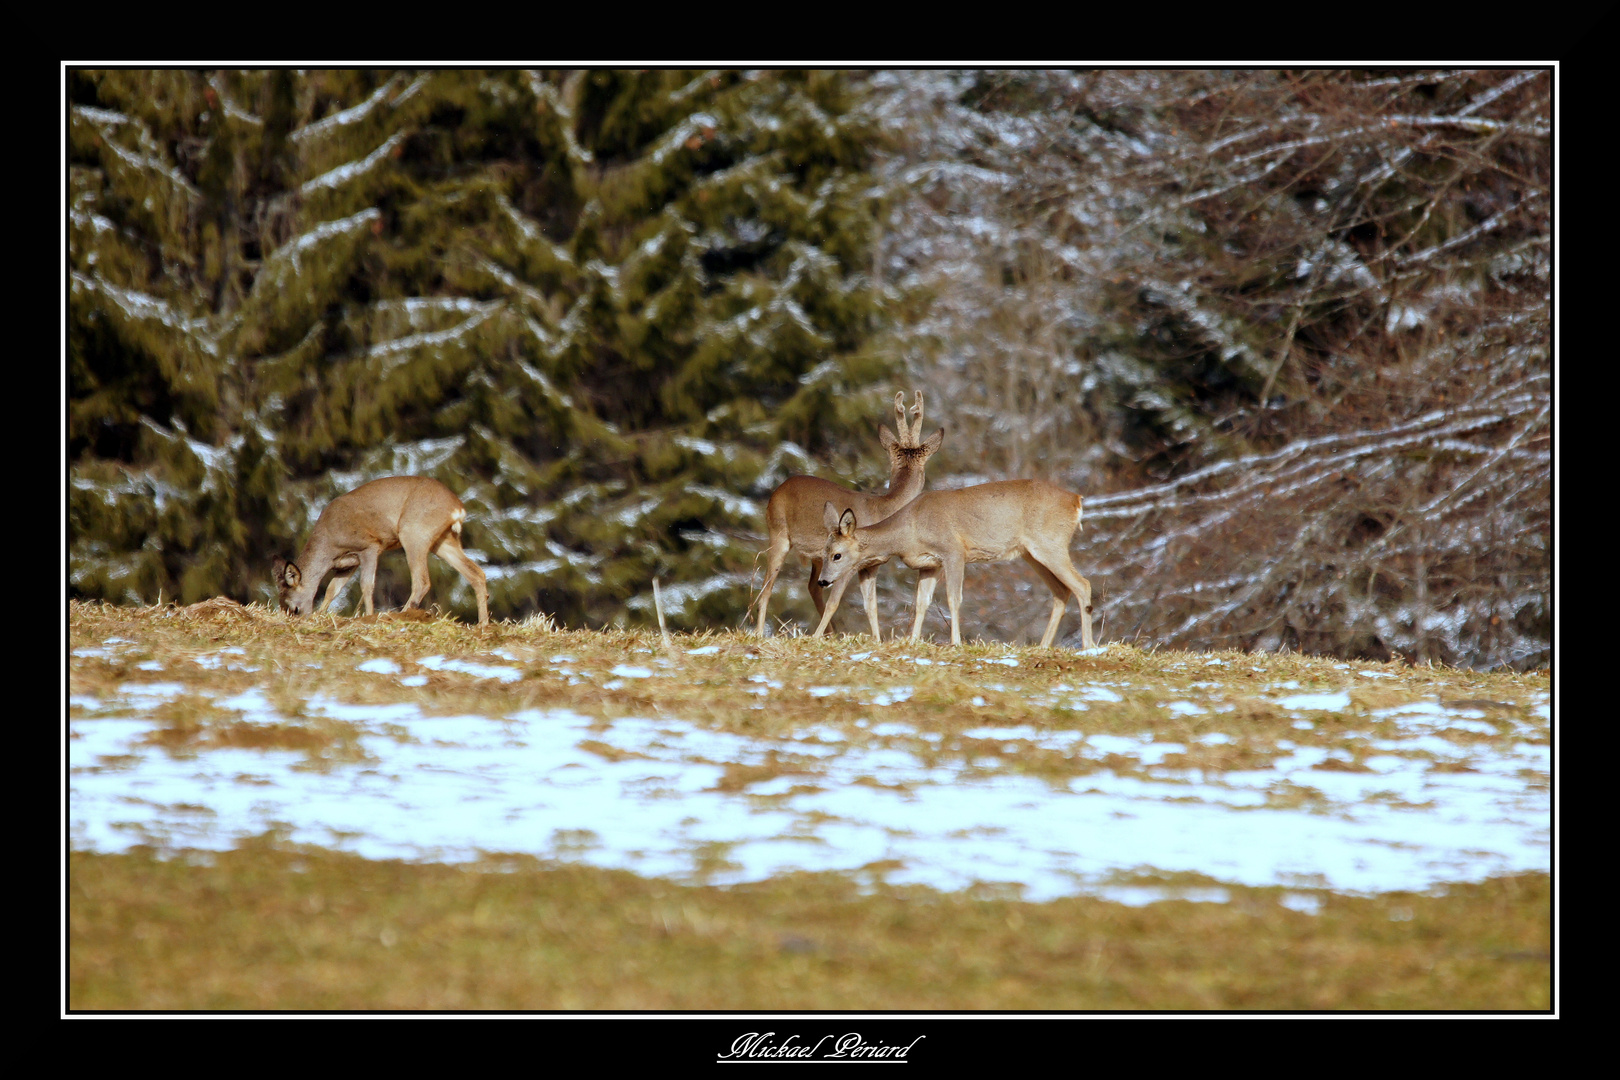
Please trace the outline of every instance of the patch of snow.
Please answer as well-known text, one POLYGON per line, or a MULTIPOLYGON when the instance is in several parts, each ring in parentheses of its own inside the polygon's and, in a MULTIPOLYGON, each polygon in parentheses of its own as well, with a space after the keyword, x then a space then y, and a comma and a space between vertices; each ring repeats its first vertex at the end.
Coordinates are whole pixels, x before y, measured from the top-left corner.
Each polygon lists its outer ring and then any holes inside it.
POLYGON ((1319 914, 1323 906, 1321 899, 1317 896, 1310 894, 1286 893, 1277 901, 1281 906, 1305 914, 1314 916, 1319 914))
POLYGON ((459 672, 482 678, 495 679, 504 682, 516 681, 522 679, 522 672, 518 669, 477 664, 464 661, 446 659, 442 656, 435 655, 419 659, 417 664, 430 670, 459 672))
POLYGON ((1329 711, 1339 711, 1349 708, 1351 702, 1348 693, 1342 691, 1334 693, 1318 693, 1295 695, 1279 699, 1274 702, 1278 706, 1289 709, 1305 709, 1329 711))

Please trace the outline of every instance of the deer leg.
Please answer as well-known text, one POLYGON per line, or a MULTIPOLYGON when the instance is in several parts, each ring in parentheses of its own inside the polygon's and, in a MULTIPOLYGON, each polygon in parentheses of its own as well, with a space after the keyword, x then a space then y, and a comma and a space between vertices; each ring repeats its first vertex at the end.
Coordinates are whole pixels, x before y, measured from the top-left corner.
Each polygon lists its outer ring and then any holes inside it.
POLYGON ((1083 648, 1090 649, 1096 647, 1092 627, 1092 593, 1089 581, 1076 571, 1075 576, 1080 588, 1076 595, 1079 605, 1079 609, 1082 625, 1083 648))
POLYGON ((822 587, 819 582, 823 566, 823 559, 813 558, 808 583, 808 591, 819 615, 824 614, 827 604, 827 592, 822 587))
POLYGON ((377 565, 381 550, 376 547, 371 547, 360 553, 360 567, 362 591, 367 616, 374 615, 374 588, 377 565))
POLYGON ((334 574, 330 582, 323 602, 311 610, 328 612, 337 598, 361 564, 360 554, 351 552, 339 556, 332 560, 331 567, 334 574))
POLYGON ((455 533, 447 534, 434 550, 437 555, 457 570, 476 594, 478 609, 478 626, 488 625, 487 588, 485 574, 479 566, 466 556, 455 533))
POLYGON ((878 621, 875 593, 875 568, 859 572, 859 584, 864 606, 868 617, 871 630, 874 638, 881 643, 881 633, 878 621))
POLYGON ((1054 639, 1062 618, 1071 590, 1050 570, 1026 550, 1023 554, 1024 559, 1053 593, 1053 604, 1050 616, 1041 640, 1041 647, 1048 647, 1054 639))
MULTIPOLYGON (((850 575, 846 573, 838 578, 827 592, 824 601, 818 599, 818 606, 824 605, 818 625, 812 636, 820 637, 830 623, 833 615, 836 611, 850 579, 850 575)), ((817 579, 822 560, 816 560, 814 564, 816 569, 812 576, 812 586, 817 592, 821 591, 817 579)), ((812 593, 813 599, 817 593, 812 593)))
POLYGON ((401 537, 401 544, 406 554, 411 580, 411 594, 402 610, 417 608, 432 586, 428 568, 428 554, 435 545, 430 541, 425 543, 418 537, 411 537, 407 543, 407 537, 401 537))
POLYGON ((947 557, 943 564, 943 572, 945 577, 947 602, 951 618, 951 637, 953 646, 961 646, 961 638, 959 616, 962 594, 965 559, 958 557, 947 557))
POLYGON ((767 616, 766 608, 776 579, 789 552, 790 542, 785 532, 778 537, 773 535, 768 551, 767 570, 757 602, 759 607, 757 630, 758 636, 764 636, 767 616))
POLYGON ((354 572, 354 568, 345 572, 335 573, 329 583, 324 600, 317 610, 321 612, 328 612, 339 595, 352 579, 354 572))
POLYGON ((1042 576, 1054 593, 1054 609, 1041 645, 1046 648, 1053 640, 1067 600, 1067 594, 1072 594, 1078 602, 1081 616, 1083 648, 1095 648, 1091 622, 1091 587, 1089 581, 1075 570, 1065 548, 1061 553, 1052 551, 1025 551, 1024 557, 1042 576))
POLYGON ((939 569, 935 567, 922 570, 919 575, 914 620, 911 636, 912 641, 918 640, 927 611, 932 598, 939 575, 939 569))

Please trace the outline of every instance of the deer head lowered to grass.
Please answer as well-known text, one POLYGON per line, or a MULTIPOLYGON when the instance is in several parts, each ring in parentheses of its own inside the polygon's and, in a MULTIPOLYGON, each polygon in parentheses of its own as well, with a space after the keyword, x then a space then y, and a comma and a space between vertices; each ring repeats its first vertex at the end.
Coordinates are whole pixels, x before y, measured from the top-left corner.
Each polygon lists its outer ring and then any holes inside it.
MULTIPOLYGON (((851 574, 866 574, 896 555, 909 567, 920 570, 912 637, 917 640, 939 576, 945 576, 953 645, 960 645, 959 613, 965 564, 972 562, 995 562, 1022 556, 1055 594, 1050 617, 1040 645, 1051 645, 1070 595, 1079 601, 1084 648, 1094 648, 1091 621, 1091 586, 1074 568, 1067 549, 1082 517, 1082 497, 1049 483, 1029 479, 989 483, 956 490, 924 492, 895 513, 861 527, 859 513, 840 509, 831 501, 824 504, 823 527, 827 534, 819 583, 824 589, 846 581, 851 574)), ((839 589, 825 611, 814 635, 821 635, 834 609, 839 589)))
MULTIPOLYGON (((758 598, 758 634, 765 634, 767 604, 779 572, 790 551, 811 560, 809 593, 825 625, 827 611, 835 610, 849 579, 840 579, 830 598, 825 598, 819 579, 823 570, 820 555, 826 536, 821 507, 829 501, 841 511, 853 509, 861 520, 880 520, 909 502, 925 487, 924 464, 941 446, 944 434, 943 427, 925 440, 920 439, 924 407, 923 394, 916 390, 911 413, 913 421, 908 427, 903 392, 895 394, 897 436, 880 426, 879 438, 890 459, 891 469, 888 493, 879 495, 856 492, 819 478, 803 475, 791 476, 772 493, 766 508, 769 539, 766 575, 758 598)), ((871 571, 859 575, 861 593, 873 635, 880 638, 875 597, 875 580, 871 571)))
POLYGON ((480 627, 488 623, 486 576, 462 550, 459 537, 466 512, 461 500, 439 481, 425 477, 395 476, 372 481, 334 499, 321 514, 296 562, 274 559, 273 572, 283 610, 296 615, 309 614, 324 576, 334 573, 320 610, 327 610, 357 569, 362 574, 362 594, 367 615, 374 614, 373 592, 378 558, 382 552, 403 547, 409 565, 412 587, 405 609, 417 607, 431 586, 426 563, 431 551, 456 569, 476 593, 480 627))

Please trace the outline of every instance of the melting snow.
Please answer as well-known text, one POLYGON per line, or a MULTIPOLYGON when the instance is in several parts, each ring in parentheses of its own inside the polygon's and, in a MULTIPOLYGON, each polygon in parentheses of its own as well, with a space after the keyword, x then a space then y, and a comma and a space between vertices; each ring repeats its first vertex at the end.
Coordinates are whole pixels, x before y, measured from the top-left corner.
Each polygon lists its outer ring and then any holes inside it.
POLYGON ((1294 695, 1276 700, 1275 704, 1287 709, 1304 709, 1334 711, 1340 711, 1348 708, 1351 702, 1348 693, 1343 692, 1294 695))
POLYGON ((416 664, 431 670, 452 671, 507 682, 516 681, 522 678, 522 672, 516 668, 483 665, 457 660, 448 660, 442 656, 435 655, 419 659, 416 664))
MULTIPOLYGON (((605 722, 562 710, 527 710, 504 717, 430 717, 414 704, 351 705, 315 696, 305 709, 359 725, 369 761, 300 769, 304 753, 223 748, 176 756, 140 741, 158 722, 140 713, 185 690, 177 683, 124 684, 110 700, 75 694, 74 705, 134 713, 117 719, 70 717, 70 831, 77 848, 117 852, 142 841, 215 850, 284 822, 293 841, 323 844, 375 858, 466 859, 488 850, 521 851, 688 880, 698 878, 704 845, 725 844, 734 867, 709 878, 722 883, 756 880, 793 869, 854 869, 881 859, 902 864, 889 879, 955 890, 977 880, 1019 882, 1030 900, 1083 892, 1137 904, 1172 896, 1222 903, 1224 890, 1122 889, 1111 876, 1138 869, 1198 873, 1238 884, 1320 885, 1342 891, 1422 890, 1441 882, 1550 866, 1549 748, 1544 726, 1517 719, 1524 737, 1508 746, 1452 741, 1458 711, 1425 702, 1380 711, 1398 735, 1371 740, 1362 772, 1333 768, 1349 751, 1279 745, 1286 753, 1266 768, 1222 773, 1163 766, 1166 756, 1187 752, 1184 744, 1034 725, 981 725, 963 733, 1012 754, 1022 742, 1093 760, 1096 770, 1067 780, 985 773, 986 757, 938 753, 947 737, 894 720, 873 724, 852 741, 831 727, 811 728, 793 739, 767 740, 706 730, 677 720, 628 717, 605 722), (720 790, 724 762, 762 763, 791 763, 795 770, 736 791, 720 790), (628 752, 620 757, 581 748, 588 741, 628 752), (1116 773, 1113 754, 1133 764, 1116 773)), ((216 701, 254 723, 288 722, 256 688, 216 701)), ((1320 909, 1311 896, 1291 893, 1279 902, 1308 914, 1320 909)), ((911 688, 878 691, 873 705, 905 699, 911 688)), ((1229 744, 1236 732, 1201 734, 1202 745, 1229 744)))

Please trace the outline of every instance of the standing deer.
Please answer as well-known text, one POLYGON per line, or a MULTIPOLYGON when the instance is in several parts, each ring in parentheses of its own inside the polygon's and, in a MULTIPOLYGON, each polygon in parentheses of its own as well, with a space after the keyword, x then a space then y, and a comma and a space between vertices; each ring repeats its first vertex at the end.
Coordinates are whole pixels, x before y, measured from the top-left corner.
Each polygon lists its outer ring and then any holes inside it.
MULTIPOLYGON (((1054 599, 1041 647, 1052 644, 1070 594, 1079 601, 1084 648, 1094 648, 1091 623, 1091 586, 1074 568, 1067 550, 1082 517, 1082 497, 1044 481, 1026 479, 991 483, 955 490, 925 492, 891 515, 861 528, 858 513, 825 503, 822 522, 828 534, 819 584, 824 588, 848 580, 849 573, 866 574, 896 555, 909 567, 920 570, 911 640, 917 640, 939 576, 945 576, 953 645, 961 645, 959 614, 965 565, 970 562, 996 562, 1022 556, 1052 590, 1054 599)), ((820 636, 836 606, 830 602, 815 633, 820 636)))
POLYGON ((466 512, 461 500, 441 483, 428 477, 394 476, 374 480, 334 499, 323 511, 295 564, 277 557, 272 567, 282 609, 293 615, 309 614, 321 582, 329 571, 334 574, 320 610, 327 610, 358 568, 361 573, 366 614, 374 614, 373 593, 378 557, 386 551, 403 546, 410 569, 412 592, 404 608, 416 608, 431 586, 426 563, 430 550, 455 568, 473 589, 477 599, 480 627, 489 623, 485 574, 462 550, 459 539, 466 512))
MULTIPOLYGON (((944 428, 920 442, 924 404, 922 392, 916 391, 911 413, 914 420, 908 428, 902 391, 895 395, 897 437, 880 425, 879 440, 889 455, 891 467, 888 493, 875 495, 852 491, 820 478, 803 475, 790 476, 771 494, 766 510, 769 538, 767 570, 757 602, 759 608, 757 633, 764 636, 767 604, 778 574, 790 551, 811 559, 809 593, 825 625, 827 611, 835 609, 849 581, 842 578, 828 601, 819 582, 822 570, 821 551, 826 535, 819 508, 829 501, 841 511, 853 509, 861 520, 881 520, 917 496, 925 484, 924 463, 942 446, 944 428)), ((877 616, 873 570, 859 575, 861 593, 874 637, 881 638, 877 616)))

